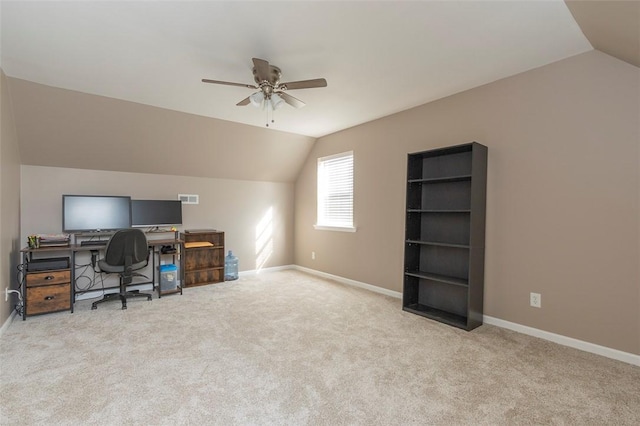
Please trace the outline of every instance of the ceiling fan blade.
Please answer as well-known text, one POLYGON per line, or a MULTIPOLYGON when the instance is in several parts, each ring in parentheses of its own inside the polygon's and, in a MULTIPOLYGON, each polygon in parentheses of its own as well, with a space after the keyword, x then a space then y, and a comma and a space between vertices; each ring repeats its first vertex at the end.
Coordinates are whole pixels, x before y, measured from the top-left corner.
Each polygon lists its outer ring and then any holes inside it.
POLYGON ((277 92, 278 95, 281 96, 284 101, 290 105, 296 108, 300 108, 305 106, 306 104, 302 101, 286 93, 282 92, 277 92))
POLYGON ((316 79, 300 81, 291 82, 283 83, 279 84, 279 88, 285 90, 303 89, 308 88, 326 87, 328 82, 323 78, 319 78, 321 79, 316 79))
POLYGON ((202 82, 207 83, 219 84, 226 85, 244 87, 253 89, 257 89, 258 87, 254 85, 239 83, 235 83, 231 82, 221 81, 206 79, 202 79, 202 82))
POLYGON ((245 106, 249 104, 250 102, 250 97, 247 97, 236 104, 236 106, 245 106))
POLYGON ((252 58, 259 82, 266 81, 270 81, 269 77, 270 75, 270 69, 269 62, 265 60, 256 58, 252 58))

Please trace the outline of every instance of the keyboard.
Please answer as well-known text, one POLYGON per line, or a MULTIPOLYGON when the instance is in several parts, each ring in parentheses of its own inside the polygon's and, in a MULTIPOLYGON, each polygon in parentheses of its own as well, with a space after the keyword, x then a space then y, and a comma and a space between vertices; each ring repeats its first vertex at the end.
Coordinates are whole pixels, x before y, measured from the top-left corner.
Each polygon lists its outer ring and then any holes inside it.
POLYGON ((80 245, 83 246, 104 246, 107 244, 108 240, 89 240, 87 241, 81 241, 80 245))

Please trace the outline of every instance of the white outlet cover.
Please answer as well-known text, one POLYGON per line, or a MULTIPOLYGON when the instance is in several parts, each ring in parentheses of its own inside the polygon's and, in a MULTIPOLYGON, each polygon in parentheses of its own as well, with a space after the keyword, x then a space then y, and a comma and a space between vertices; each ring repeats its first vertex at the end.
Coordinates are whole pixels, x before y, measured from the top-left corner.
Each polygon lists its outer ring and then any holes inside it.
POLYGON ((541 294, 537 293, 530 293, 530 306, 538 308, 542 307, 541 306, 541 294))

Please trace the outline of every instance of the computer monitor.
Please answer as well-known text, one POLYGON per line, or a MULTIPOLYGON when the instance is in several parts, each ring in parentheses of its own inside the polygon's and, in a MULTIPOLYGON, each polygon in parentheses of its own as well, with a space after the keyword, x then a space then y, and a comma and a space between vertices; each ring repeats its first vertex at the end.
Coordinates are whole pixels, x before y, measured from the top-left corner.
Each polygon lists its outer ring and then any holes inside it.
POLYGON ((132 200, 132 227, 155 227, 177 225, 182 225, 182 202, 179 200, 132 200))
POLYGON ((131 227, 131 200, 129 196, 76 195, 62 195, 62 212, 63 222, 62 227, 64 232, 100 231, 122 229, 131 227))

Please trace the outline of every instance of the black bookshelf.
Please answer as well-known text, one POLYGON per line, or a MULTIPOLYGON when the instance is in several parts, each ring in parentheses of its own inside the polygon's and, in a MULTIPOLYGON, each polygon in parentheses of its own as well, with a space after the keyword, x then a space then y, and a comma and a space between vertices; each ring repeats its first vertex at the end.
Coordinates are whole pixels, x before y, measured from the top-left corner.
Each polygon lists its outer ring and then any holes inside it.
POLYGON ((485 219, 486 201, 487 147, 475 142, 468 144, 408 154, 407 181, 405 255, 403 310, 470 331, 482 324, 483 310, 485 219))

